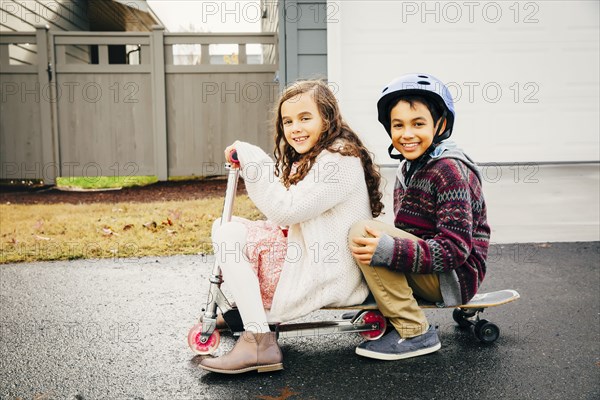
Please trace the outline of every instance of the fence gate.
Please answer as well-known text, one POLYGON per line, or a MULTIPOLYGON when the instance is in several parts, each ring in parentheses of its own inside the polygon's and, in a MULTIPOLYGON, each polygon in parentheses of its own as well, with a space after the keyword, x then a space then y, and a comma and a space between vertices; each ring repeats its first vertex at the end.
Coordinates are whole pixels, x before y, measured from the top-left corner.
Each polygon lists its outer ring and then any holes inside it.
POLYGON ((272 141, 269 129, 270 111, 278 93, 278 84, 274 82, 277 64, 263 64, 262 54, 277 48, 275 33, 229 34, 187 34, 165 33, 161 26, 148 33, 48 32, 46 27, 39 27, 35 33, 18 33, 0 36, 0 74, 2 119, 0 123, 0 180, 40 180, 53 185, 57 176, 113 176, 156 175, 160 181, 173 176, 206 176, 222 174, 222 149, 236 139, 247 140, 271 151, 272 141), (230 55, 215 55, 215 45, 230 44, 238 48, 230 55), (182 58, 179 54, 182 45, 191 48, 192 53, 182 58), (252 55, 246 50, 254 45, 252 55))

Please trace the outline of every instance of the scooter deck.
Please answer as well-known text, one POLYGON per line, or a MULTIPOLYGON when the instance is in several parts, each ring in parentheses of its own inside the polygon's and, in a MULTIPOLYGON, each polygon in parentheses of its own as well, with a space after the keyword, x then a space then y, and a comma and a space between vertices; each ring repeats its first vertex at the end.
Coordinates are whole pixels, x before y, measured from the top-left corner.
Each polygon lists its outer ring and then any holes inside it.
MULTIPOLYGON (((466 304, 454 306, 439 305, 435 303, 419 302, 420 307, 425 308, 451 308, 474 309, 479 309, 499 306, 516 300, 520 298, 519 292, 510 289, 506 289, 502 290, 485 293, 476 294, 471 301, 466 304)), ((359 305, 335 307, 324 307, 323 310, 376 310, 378 307, 372 295, 370 295, 365 302, 359 305)))

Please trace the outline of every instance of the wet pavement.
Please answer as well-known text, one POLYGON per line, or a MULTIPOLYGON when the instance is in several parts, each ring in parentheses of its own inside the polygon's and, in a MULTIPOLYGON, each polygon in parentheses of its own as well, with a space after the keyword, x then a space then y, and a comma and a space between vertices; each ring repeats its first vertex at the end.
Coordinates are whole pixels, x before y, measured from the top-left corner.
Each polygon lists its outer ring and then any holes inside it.
MULTIPOLYGON (((196 367, 200 359, 187 348, 186 335, 200 313, 208 288, 207 278, 212 264, 211 257, 187 256, 159 258, 96 260, 0 265, 0 399, 366 399, 600 399, 600 242, 568 243, 493 245, 490 253, 489 272, 482 289, 486 291, 508 288, 517 289, 523 297, 516 302, 487 310, 483 316, 500 326, 501 336, 493 345, 482 345, 469 332, 458 329, 452 319, 451 310, 426 310, 430 322, 439 327, 442 349, 434 354, 402 361, 387 362, 365 359, 354 354, 354 347, 361 342, 359 335, 345 334, 284 339, 280 341, 285 355, 283 372, 226 376, 205 372, 196 367)), ((339 316, 338 312, 320 311, 306 318, 312 320, 339 316)), ((219 353, 231 348, 234 340, 224 337, 219 353)))

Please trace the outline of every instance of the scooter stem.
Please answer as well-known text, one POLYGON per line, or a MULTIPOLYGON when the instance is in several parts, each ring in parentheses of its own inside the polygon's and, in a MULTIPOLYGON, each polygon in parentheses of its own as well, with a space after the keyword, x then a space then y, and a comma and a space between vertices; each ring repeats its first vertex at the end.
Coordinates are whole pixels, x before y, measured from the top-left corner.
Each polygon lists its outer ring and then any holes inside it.
MULTIPOLYGON (((226 312, 232 308, 220 288, 222 282, 223 282, 221 270, 217 259, 215 257, 212 273, 210 277, 210 285, 208 299, 204 312, 202 329, 200 341, 205 344, 216 327, 217 308, 221 309, 222 314, 226 312)), ((227 184, 220 226, 231 221, 232 217, 234 200, 236 194, 239 175, 239 168, 228 163, 224 165, 228 172, 227 184)))
POLYGON ((233 209, 233 205, 237 189, 238 180, 239 174, 239 167, 233 167, 232 164, 226 163, 225 168, 229 170, 228 175, 227 185, 224 202, 223 210, 221 220, 221 225, 227 222, 230 222, 231 220, 233 209))

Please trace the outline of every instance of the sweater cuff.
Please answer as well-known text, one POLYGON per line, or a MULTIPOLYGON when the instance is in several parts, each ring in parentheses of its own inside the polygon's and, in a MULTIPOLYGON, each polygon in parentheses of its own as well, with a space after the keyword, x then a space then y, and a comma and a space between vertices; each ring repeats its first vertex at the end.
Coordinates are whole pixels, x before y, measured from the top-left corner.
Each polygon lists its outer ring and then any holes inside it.
POLYGON ((394 252, 394 239, 389 235, 384 233, 380 238, 376 249, 371 261, 370 266, 379 266, 390 267, 392 263, 392 260, 394 252))
POLYGON ((236 150, 238 153, 238 157, 242 169, 249 163, 256 163, 267 160, 272 161, 270 157, 260 147, 250 144, 246 142, 237 142, 236 145, 236 150))

